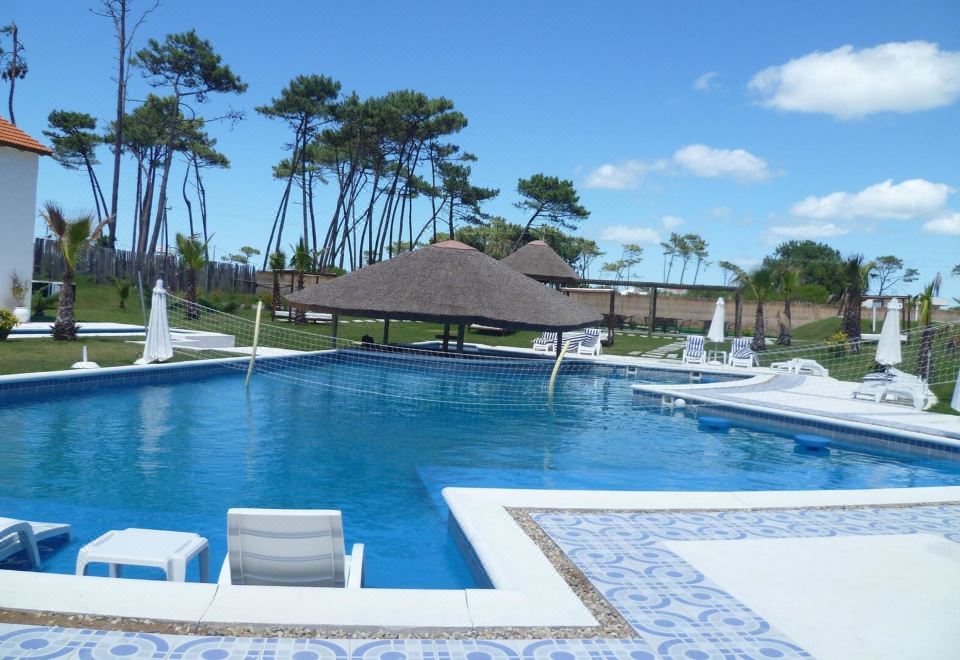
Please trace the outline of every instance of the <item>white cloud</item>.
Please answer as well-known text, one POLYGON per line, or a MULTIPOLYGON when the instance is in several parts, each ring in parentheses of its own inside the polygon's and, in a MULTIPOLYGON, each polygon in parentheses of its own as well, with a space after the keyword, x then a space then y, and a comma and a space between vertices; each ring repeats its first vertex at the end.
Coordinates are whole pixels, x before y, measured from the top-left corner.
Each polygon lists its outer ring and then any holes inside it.
POLYGON ((664 230, 670 231, 685 223, 683 219, 672 215, 668 215, 661 218, 661 225, 664 230))
POLYGON ((594 188, 616 190, 636 188, 650 172, 666 169, 667 163, 663 161, 647 162, 636 160, 629 160, 620 164, 603 164, 588 174, 584 184, 586 188, 594 188))
POLYGON ((742 149, 719 149, 700 144, 692 144, 679 149, 673 156, 674 162, 694 175, 702 177, 719 177, 732 178, 742 182, 761 181, 772 176, 766 161, 742 149))
POLYGON ((808 223, 810 224, 779 226, 774 226, 769 229, 769 234, 776 238, 799 239, 820 239, 841 236, 850 233, 850 229, 847 227, 839 226, 833 223, 808 223))
POLYGON ((602 230, 601 237, 602 240, 614 241, 621 244, 631 244, 640 243, 659 244, 660 240, 660 235, 656 230, 646 227, 619 225, 613 225, 602 230))
POLYGON ((951 214, 930 220, 924 223, 922 228, 926 232, 930 233, 956 236, 960 236, 960 212, 953 212, 951 214))
POLYGON ((828 52, 817 51, 758 72, 749 82, 748 87, 760 95, 764 106, 786 111, 829 114, 842 119, 852 119, 879 112, 915 112, 949 105, 960 97, 960 52, 942 51, 937 44, 924 41, 886 43, 858 51, 849 44, 828 52))
POLYGON ((895 184, 890 180, 875 184, 855 193, 837 192, 821 197, 811 196, 793 205, 790 212, 795 216, 820 220, 897 219, 906 219, 931 216, 943 210, 948 196, 953 190, 946 184, 929 182, 923 179, 912 179, 895 184))
POLYGON ((703 74, 694 81, 693 88, 698 91, 707 92, 714 91, 720 88, 720 84, 717 80, 719 73, 714 71, 710 71, 703 74))

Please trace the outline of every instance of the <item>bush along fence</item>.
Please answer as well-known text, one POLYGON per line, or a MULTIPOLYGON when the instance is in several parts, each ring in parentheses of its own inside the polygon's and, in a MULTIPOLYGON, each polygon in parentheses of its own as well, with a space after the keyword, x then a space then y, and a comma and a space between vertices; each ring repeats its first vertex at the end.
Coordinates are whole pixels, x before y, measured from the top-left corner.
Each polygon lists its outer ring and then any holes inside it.
MULTIPOLYGON (((76 265, 76 273, 93 277, 97 284, 111 283, 114 278, 136 282, 138 272, 142 274, 144 286, 152 286, 157 279, 163 279, 168 289, 180 290, 186 286, 186 274, 175 254, 163 254, 140 256, 125 250, 112 250, 102 247, 95 247, 84 252, 76 265)), ((224 262, 211 262, 198 274, 198 283, 201 289, 208 291, 219 290, 225 292, 254 293, 256 288, 256 269, 252 265, 224 262)), ((34 248, 34 280, 61 281, 64 268, 63 259, 55 241, 37 237, 34 248)))

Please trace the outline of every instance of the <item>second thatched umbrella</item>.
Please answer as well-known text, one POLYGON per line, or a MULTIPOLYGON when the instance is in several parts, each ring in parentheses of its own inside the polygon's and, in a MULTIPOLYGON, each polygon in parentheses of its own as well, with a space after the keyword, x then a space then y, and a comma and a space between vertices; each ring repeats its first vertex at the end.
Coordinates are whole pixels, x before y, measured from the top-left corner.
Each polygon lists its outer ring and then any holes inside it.
POLYGON ((501 263, 520 273, 539 281, 561 284, 573 284, 581 279, 574 269, 565 261, 545 242, 541 240, 536 240, 529 243, 502 259, 501 263))
POLYGON ((355 271, 331 281, 308 287, 287 296, 290 305, 296 308, 335 314, 380 318, 430 321, 461 326, 475 324, 517 329, 565 331, 591 326, 602 319, 598 313, 545 286, 513 270, 471 247, 456 241, 443 241, 355 271))

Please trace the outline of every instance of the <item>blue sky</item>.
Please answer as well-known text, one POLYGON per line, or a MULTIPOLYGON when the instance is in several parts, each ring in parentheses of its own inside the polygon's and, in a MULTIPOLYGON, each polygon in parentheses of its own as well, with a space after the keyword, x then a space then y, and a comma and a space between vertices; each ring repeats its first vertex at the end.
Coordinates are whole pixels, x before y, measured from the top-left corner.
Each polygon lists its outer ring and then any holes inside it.
MULTIPOLYGON (((625 241, 646 245, 645 259, 633 275, 659 279, 662 262, 656 243, 672 231, 701 233, 710 244, 710 261, 725 259, 750 267, 782 240, 808 237, 828 242, 843 253, 894 254, 920 270, 922 281, 960 262, 960 2, 752 2, 718 3, 413 2, 403 3, 192 2, 164 0, 138 33, 138 48, 149 38, 195 28, 250 85, 245 95, 214 100, 200 110, 214 116, 228 106, 246 110, 248 118, 234 127, 210 126, 233 168, 207 175, 208 195, 217 253, 264 244, 283 187, 269 176, 287 138, 282 127, 253 113, 296 74, 322 72, 365 97, 404 87, 451 99, 471 123, 454 141, 480 158, 473 168, 476 184, 502 189, 488 210, 518 222, 523 219, 512 206, 517 179, 538 172, 573 179, 590 214, 580 233, 598 241, 612 261, 625 241)), ((114 54, 110 22, 89 12, 96 2, 7 0, 0 8, 0 22, 17 19, 31 71, 16 89, 17 125, 39 138, 53 108, 87 111, 106 122, 112 115, 114 54)), ((43 160, 38 199, 53 199, 74 210, 92 207, 85 177, 43 160)), ((121 186, 120 245, 128 244, 133 168, 129 162, 121 186)), ((174 194, 170 216, 174 228, 186 228, 182 201, 174 194)), ((134 73, 129 96, 143 99, 148 86, 134 73)), ((960 296, 960 279, 946 277, 945 295, 960 296)), ((720 270, 713 265, 701 281, 720 282, 720 270)), ((321 193, 318 206, 333 210, 329 194, 321 193)), ((105 162, 98 170, 106 186, 111 170, 105 162)))

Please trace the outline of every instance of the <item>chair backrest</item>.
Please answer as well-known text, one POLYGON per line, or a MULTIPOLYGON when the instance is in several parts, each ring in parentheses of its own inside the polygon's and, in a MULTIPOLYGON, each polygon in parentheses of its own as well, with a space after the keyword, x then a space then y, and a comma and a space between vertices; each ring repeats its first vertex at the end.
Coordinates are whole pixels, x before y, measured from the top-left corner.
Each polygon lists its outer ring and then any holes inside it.
POLYGON ((743 358, 748 357, 753 354, 753 350, 750 348, 751 338, 747 337, 733 338, 731 349, 731 354, 737 358, 743 358))
POLYGON ((685 349, 684 349, 688 356, 693 357, 697 357, 703 353, 705 338, 702 336, 688 335, 685 340, 685 349))
POLYGON ((232 584, 335 587, 343 587, 345 583, 345 551, 341 513, 333 510, 236 509, 229 509, 228 514, 228 552, 232 584))
POLYGON ((535 343, 541 343, 545 344, 554 343, 557 338, 557 332, 548 332, 544 331, 539 338, 535 339, 535 343))
POLYGON ((587 328, 584 332, 584 337, 580 343, 583 346, 593 347, 600 342, 601 329, 597 328, 587 328))

